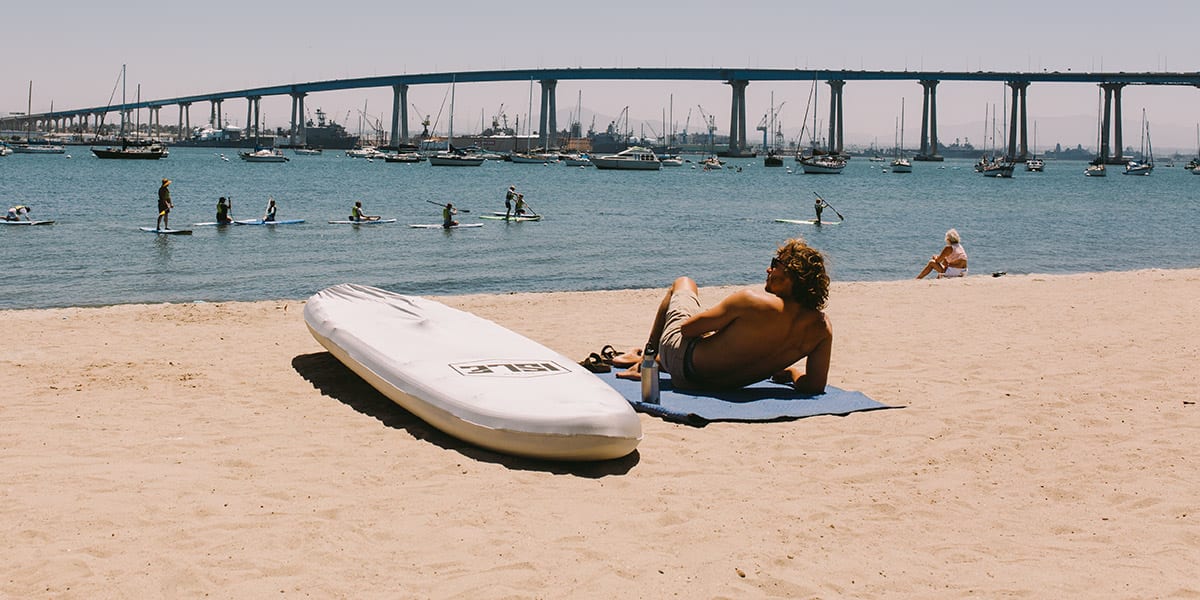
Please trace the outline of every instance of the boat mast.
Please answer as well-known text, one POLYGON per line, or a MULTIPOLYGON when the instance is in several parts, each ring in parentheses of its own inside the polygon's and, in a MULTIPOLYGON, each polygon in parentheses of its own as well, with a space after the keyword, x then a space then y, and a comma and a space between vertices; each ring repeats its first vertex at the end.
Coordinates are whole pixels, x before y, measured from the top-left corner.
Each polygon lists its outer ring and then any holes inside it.
POLYGON ((120 129, 119 136, 123 143, 124 141, 125 133, 126 111, 126 65, 123 63, 121 76, 122 84, 122 101, 120 115, 120 129))
POLYGON ((447 150, 450 151, 452 147, 453 135, 454 106, 455 94, 455 77, 452 75, 452 81, 450 102, 449 131, 447 142, 447 150))
POLYGON ((526 137, 527 139, 527 147, 526 151, 527 153, 531 152, 531 140, 532 136, 531 127, 532 99, 533 83, 533 79, 531 76, 530 81, 528 100, 527 125, 526 127, 527 131, 526 137))

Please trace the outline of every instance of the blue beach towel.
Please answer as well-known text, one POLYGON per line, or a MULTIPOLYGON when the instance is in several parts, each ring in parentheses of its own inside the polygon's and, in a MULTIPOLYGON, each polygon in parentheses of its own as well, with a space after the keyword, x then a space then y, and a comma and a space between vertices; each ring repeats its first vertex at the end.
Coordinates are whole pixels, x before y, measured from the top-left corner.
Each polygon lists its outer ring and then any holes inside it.
POLYGON ((800 418, 819 415, 846 415, 853 412, 893 408, 873 400, 861 392, 843 390, 829 385, 821 395, 804 395, 787 386, 765 380, 737 390, 717 391, 675 390, 672 386, 670 376, 664 373, 660 375, 660 404, 642 403, 640 382, 616 378, 614 372, 596 374, 627 399, 637 411, 657 416, 665 420, 699 426, 715 421, 770 421, 800 418))

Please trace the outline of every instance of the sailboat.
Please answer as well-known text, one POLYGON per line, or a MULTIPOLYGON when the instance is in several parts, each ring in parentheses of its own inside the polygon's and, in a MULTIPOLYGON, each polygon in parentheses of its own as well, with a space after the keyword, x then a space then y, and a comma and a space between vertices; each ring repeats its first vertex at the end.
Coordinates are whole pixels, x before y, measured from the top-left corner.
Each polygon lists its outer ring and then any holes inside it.
MULTIPOLYGON (((980 172, 986 177, 997 178, 1012 178, 1015 164, 1007 155, 998 157, 999 151, 995 149, 995 134, 996 128, 995 119, 997 114, 993 104, 992 111, 992 131, 993 157, 990 163, 983 166, 980 172)), ((1006 103, 1002 103, 1002 112, 1007 113, 1007 107, 1006 103)), ((1005 146, 1005 142, 1002 137, 1000 147, 1005 146)))
POLYGON ((449 133, 447 139, 447 150, 430 157, 429 162, 431 166, 481 166, 485 158, 478 156, 470 156, 461 150, 453 147, 454 96, 455 84, 452 78, 449 123, 449 133))
POLYGON ((840 174, 846 165, 847 161, 830 153, 822 153, 817 147, 816 127, 817 121, 817 80, 815 77, 811 94, 813 113, 813 130, 810 134, 812 146, 811 153, 806 156, 798 154, 795 160, 799 163, 805 174, 840 174))
POLYGON ((32 114, 32 80, 29 85, 29 95, 27 111, 28 126, 26 140, 25 144, 18 144, 10 146, 11 151, 15 153, 36 154, 61 154, 65 153, 65 148, 61 145, 44 142, 34 144, 32 136, 33 119, 28 116, 32 114))
POLYGON ((768 127, 769 131, 764 130, 764 146, 767 153, 764 159, 764 167, 783 167, 783 159, 778 153, 773 142, 776 140, 769 138, 774 138, 776 131, 776 108, 774 102, 774 93, 772 90, 771 97, 771 103, 768 127))
MULTIPOLYGON (((126 79, 126 66, 122 65, 121 77, 122 83, 122 102, 120 110, 121 119, 119 137, 121 147, 109 147, 105 149, 91 148, 91 152, 98 158, 105 159, 145 159, 154 160, 162 158, 166 153, 165 147, 156 143, 146 146, 137 141, 131 142, 125 137, 126 111, 125 83, 126 79)), ((138 85, 137 101, 140 105, 140 85, 138 85)), ((140 130, 140 116, 135 128, 135 132, 140 130)))
POLYGON ((558 157, 556 153, 545 152, 540 149, 536 152, 531 148, 532 140, 531 128, 533 80, 531 77, 529 91, 529 106, 526 119, 527 129, 526 144, 526 148, 524 152, 519 152, 515 150, 515 143, 514 150, 509 157, 511 163, 518 164, 545 164, 557 161, 558 157))
POLYGON ((1145 109, 1142 110, 1142 143, 1140 148, 1142 155, 1142 161, 1129 161, 1126 165, 1124 175, 1148 175, 1152 172, 1154 167, 1153 160, 1153 153, 1149 133, 1148 122, 1145 115, 1145 109))
POLYGON ((1037 124, 1035 120, 1034 127, 1034 149, 1032 157, 1026 160, 1026 171, 1031 172, 1043 172, 1044 170, 1045 163, 1043 159, 1037 157, 1036 151, 1037 149, 1037 124))
POLYGON ((903 148, 904 116, 905 116, 904 105, 904 98, 902 98, 902 111, 899 124, 899 141, 896 146, 896 157, 891 164, 891 170, 895 173, 912 173, 912 166, 910 161, 904 157, 903 148))

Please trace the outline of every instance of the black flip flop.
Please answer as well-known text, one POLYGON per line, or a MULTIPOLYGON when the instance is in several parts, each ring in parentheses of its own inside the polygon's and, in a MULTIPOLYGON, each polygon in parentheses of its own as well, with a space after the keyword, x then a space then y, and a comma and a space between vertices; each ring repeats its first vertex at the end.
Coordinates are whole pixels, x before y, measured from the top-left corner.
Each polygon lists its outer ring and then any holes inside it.
POLYGON ((603 358, 598 353, 592 353, 578 364, 593 373, 606 373, 611 371, 611 365, 604 362, 603 358))

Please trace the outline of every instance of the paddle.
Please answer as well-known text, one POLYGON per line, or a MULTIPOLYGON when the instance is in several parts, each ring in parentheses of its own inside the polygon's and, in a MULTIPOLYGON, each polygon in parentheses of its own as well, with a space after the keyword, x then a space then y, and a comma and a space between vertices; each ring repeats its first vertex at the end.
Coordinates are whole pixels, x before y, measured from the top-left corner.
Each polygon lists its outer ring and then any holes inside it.
POLYGON ((834 211, 838 215, 839 219, 844 221, 845 217, 835 208, 831 205, 822 197, 814 191, 814 195, 823 203, 834 211))
POLYGON ((528 209, 532 215, 536 216, 540 216, 527 202, 525 204, 524 202, 524 207, 528 209))
MULTIPOLYGON (((426 200, 426 202, 440 206, 444 208, 448 205, 442 204, 434 201, 426 200)), ((460 208, 456 208, 457 211, 463 213, 470 213, 471 211, 467 209, 460 208)))

